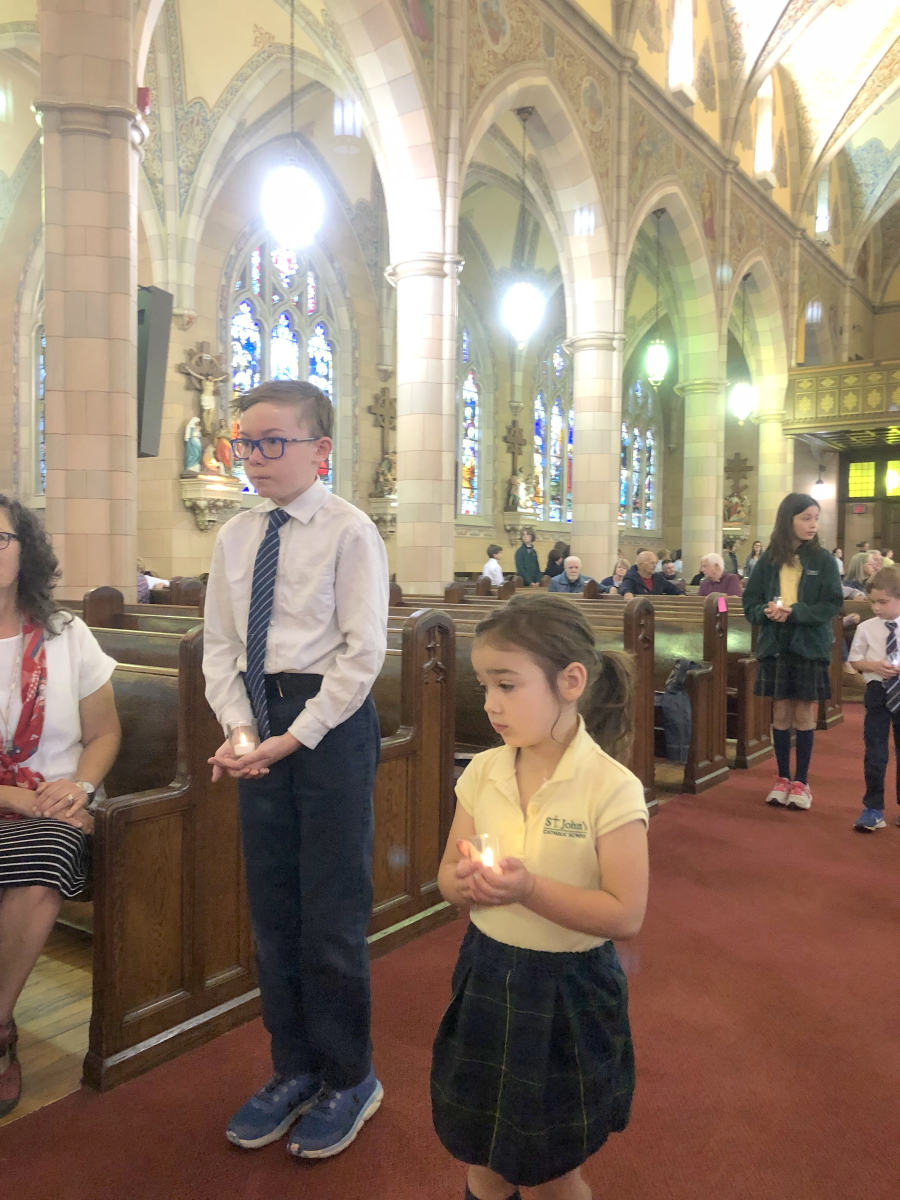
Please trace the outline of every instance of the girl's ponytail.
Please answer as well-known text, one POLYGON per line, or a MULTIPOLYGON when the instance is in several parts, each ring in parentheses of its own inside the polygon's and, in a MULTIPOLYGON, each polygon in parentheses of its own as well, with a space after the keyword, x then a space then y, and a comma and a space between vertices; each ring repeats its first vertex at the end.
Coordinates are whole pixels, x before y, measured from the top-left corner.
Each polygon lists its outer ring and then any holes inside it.
POLYGON ((579 705, 587 731, 606 753, 620 761, 627 762, 630 754, 633 731, 633 680, 630 657, 623 652, 609 651, 597 652, 593 628, 576 604, 562 596, 528 593, 518 595, 478 624, 475 638, 485 638, 497 646, 510 646, 526 651, 541 667, 552 690, 556 691, 558 673, 574 662, 582 662, 588 673, 588 683, 579 705))
POLYGON ((634 693, 632 663, 628 655, 618 651, 597 652, 598 666, 586 689, 579 706, 588 732, 608 755, 626 764, 630 758, 633 735, 633 707, 634 693))

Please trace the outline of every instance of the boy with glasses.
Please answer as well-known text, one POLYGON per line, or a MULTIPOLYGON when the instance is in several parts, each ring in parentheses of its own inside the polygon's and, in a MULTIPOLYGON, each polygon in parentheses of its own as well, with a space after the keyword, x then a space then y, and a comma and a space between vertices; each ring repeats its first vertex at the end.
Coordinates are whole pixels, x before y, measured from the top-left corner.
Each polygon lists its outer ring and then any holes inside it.
POLYGON ((332 450, 333 410, 330 401, 311 383, 276 380, 250 391, 240 399, 240 435, 231 445, 263 503, 228 520, 217 536, 207 587, 204 658, 207 699, 228 736, 212 760, 214 782, 225 771, 238 780, 244 856, 265 1026, 271 1037, 274 1077, 236 1112, 226 1132, 231 1143, 253 1150, 277 1140, 290 1129, 289 1152, 299 1157, 324 1158, 344 1150, 381 1103, 383 1091, 371 1065, 369 971, 366 931, 372 900, 373 790, 380 749, 379 721, 370 692, 385 657, 389 582, 385 546, 366 514, 327 490, 318 477, 332 450))

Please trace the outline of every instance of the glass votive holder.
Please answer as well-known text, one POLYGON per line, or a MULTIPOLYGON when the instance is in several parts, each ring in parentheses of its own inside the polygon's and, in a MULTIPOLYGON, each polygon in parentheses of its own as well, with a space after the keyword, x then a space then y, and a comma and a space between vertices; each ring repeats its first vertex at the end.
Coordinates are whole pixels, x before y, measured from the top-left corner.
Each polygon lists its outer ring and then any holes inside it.
POLYGON ((499 865, 501 857, 499 838, 494 834, 473 835, 468 840, 471 847, 473 861, 479 861, 486 867, 499 871, 499 865))
POLYGON ((235 758, 240 758, 254 751, 258 745, 258 728, 255 720, 235 725, 230 725, 226 727, 228 739, 230 740, 235 758))

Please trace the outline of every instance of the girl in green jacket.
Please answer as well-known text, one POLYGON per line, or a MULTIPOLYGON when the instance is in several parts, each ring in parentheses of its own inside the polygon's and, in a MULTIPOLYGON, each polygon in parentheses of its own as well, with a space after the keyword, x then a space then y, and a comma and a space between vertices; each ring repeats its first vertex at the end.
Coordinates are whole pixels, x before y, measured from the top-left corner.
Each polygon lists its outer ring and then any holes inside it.
POLYGON ((539 588, 541 581, 541 572, 537 555, 534 546, 535 535, 532 529, 524 529, 521 534, 521 544, 517 549, 515 555, 515 566, 516 574, 520 576, 525 587, 539 588))
POLYGON ((767 804, 809 810, 812 796, 807 782, 819 702, 830 698, 830 662, 834 618, 842 611, 843 595, 836 560, 818 540, 817 529, 821 509, 813 496, 794 492, 781 501, 769 545, 754 568, 743 594, 743 606, 749 622, 760 627, 756 650, 758 662, 755 694, 773 698, 773 742, 776 754, 778 777, 766 800, 767 804), (790 755, 792 729, 796 731, 796 770, 791 780, 790 755))

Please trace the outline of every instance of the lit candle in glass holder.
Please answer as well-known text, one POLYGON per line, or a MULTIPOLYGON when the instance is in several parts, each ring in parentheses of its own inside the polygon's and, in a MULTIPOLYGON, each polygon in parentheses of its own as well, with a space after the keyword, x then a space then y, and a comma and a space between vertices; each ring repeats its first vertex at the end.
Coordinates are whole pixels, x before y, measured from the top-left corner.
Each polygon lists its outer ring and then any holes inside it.
POLYGON ((485 867, 500 871, 499 863, 501 858, 498 836, 490 834, 474 835, 468 839, 471 847, 473 860, 481 862, 485 867))
POLYGON ((258 745, 258 734, 256 722, 252 722, 228 727, 228 737, 231 742, 234 756, 240 758, 254 751, 258 745))

